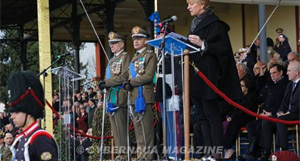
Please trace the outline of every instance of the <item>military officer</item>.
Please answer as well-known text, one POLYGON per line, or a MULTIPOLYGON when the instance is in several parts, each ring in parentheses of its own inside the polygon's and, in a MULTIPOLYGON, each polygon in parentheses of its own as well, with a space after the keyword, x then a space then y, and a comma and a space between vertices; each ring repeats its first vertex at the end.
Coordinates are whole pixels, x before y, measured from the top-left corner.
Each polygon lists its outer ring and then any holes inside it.
POLYGON ((146 49, 146 41, 150 38, 150 34, 146 31, 140 27, 136 26, 132 29, 132 34, 133 44, 136 52, 129 66, 129 80, 124 83, 124 88, 130 92, 130 102, 132 107, 132 111, 134 122, 135 135, 137 142, 137 160, 152 160, 151 148, 153 148, 154 142, 154 133, 153 122, 152 107, 154 103, 154 90, 153 79, 155 74, 157 61, 156 55, 151 51, 146 49))
POLYGON ((5 134, 4 141, 4 147, 2 155, 2 161, 11 161, 12 157, 12 154, 10 150, 11 144, 13 143, 13 139, 14 139, 12 134, 8 132, 5 134))
POLYGON ((126 160, 128 156, 126 155, 127 139, 126 135, 128 126, 127 125, 128 122, 127 119, 128 110, 127 105, 127 91, 122 87, 122 83, 128 79, 128 72, 129 64, 131 59, 129 54, 124 51, 125 43, 125 38, 119 34, 115 32, 110 32, 108 36, 108 40, 112 53, 114 53, 114 57, 109 61, 106 71, 106 79, 102 81, 98 84, 100 89, 108 88, 107 99, 107 112, 111 114, 109 116, 114 139, 115 146, 114 149, 117 155, 115 160, 126 160))
POLYGON ((58 161, 58 148, 51 134, 41 128, 36 120, 36 119, 43 118, 44 108, 45 103, 44 98, 44 93, 43 88, 38 78, 34 73, 26 71, 22 71, 12 74, 8 79, 8 97, 9 109, 8 109, 11 114, 11 118, 16 127, 22 129, 22 133, 17 136, 11 147, 12 155, 13 153, 13 159, 19 161, 23 160, 28 161, 46 161, 58 161))

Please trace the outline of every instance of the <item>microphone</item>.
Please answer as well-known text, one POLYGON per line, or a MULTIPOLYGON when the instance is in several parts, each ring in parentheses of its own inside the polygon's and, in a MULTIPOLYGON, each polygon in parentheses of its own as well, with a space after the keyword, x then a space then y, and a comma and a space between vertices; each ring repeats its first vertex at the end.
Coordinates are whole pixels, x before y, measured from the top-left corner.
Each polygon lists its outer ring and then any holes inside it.
POLYGON ((173 16, 161 22, 162 25, 166 25, 164 24, 169 23, 177 20, 177 16, 173 15, 173 16))
POLYGON ((65 54, 58 55, 57 58, 60 59, 67 56, 71 55, 71 53, 63 53, 65 54))

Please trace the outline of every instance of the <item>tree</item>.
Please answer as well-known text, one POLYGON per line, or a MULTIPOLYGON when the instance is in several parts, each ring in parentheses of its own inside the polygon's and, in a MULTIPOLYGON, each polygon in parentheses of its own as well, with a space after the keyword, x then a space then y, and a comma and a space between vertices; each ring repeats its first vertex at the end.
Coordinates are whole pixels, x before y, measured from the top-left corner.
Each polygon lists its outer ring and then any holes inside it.
MULTIPOLYGON (((7 91, 7 80, 10 74, 21 70, 20 53, 20 43, 17 41, 4 41, 12 37, 16 37, 17 31, 4 31, 2 36, 1 34, 1 39, 4 40, 3 43, 0 43, 0 98, 0 102, 5 103, 7 109, 7 100, 8 102, 7 91)), ((27 61, 26 65, 28 70, 38 74, 39 72, 39 67, 38 46, 38 41, 29 41, 27 45, 27 52, 26 57, 27 61)), ((70 52, 72 50, 71 43, 63 42, 52 42, 52 50, 51 55, 52 57, 52 61, 56 60, 57 56, 62 53, 70 52)), ((73 65, 74 67, 74 57, 68 57, 63 61, 59 62, 53 66, 57 67, 62 65, 62 62, 66 66, 72 70, 74 70, 73 65)), ((52 86, 55 88, 58 87, 58 78, 53 76, 53 82, 52 86)), ((80 63, 81 70, 86 69, 87 65, 80 63)), ((87 71, 83 74, 88 75, 87 71)))

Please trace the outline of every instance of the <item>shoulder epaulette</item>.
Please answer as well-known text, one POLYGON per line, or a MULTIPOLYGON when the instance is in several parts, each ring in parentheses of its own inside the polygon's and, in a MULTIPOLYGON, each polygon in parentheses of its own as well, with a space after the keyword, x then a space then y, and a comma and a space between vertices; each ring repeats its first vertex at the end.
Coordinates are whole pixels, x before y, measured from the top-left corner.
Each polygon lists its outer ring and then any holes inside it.
POLYGON ((153 53, 155 51, 151 50, 147 50, 148 53, 153 53))
POLYGON ((44 130, 39 130, 37 131, 31 136, 29 141, 30 145, 32 145, 35 139, 40 136, 44 136, 50 138, 48 139, 52 139, 53 138, 51 134, 48 132, 44 130))

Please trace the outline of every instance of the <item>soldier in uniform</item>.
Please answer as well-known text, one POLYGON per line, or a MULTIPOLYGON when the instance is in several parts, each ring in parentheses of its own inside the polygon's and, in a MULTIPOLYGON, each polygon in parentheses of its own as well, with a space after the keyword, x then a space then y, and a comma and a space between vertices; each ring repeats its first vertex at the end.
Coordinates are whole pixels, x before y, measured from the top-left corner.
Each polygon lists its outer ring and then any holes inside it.
POLYGON ((124 88, 128 91, 130 91, 130 100, 133 118, 134 118, 134 125, 135 133, 137 144, 137 160, 152 160, 152 154, 150 153, 154 145, 154 133, 153 122, 152 107, 154 104, 154 90, 153 79, 155 74, 157 61, 156 55, 151 51, 146 49, 146 41, 150 38, 150 34, 142 28, 135 26, 132 30, 133 45, 136 50, 135 54, 129 65, 129 80, 124 83, 124 88))
POLYGON ((8 91, 9 111, 11 114, 11 118, 16 127, 22 129, 22 133, 17 136, 14 142, 11 147, 11 149, 13 156, 13 160, 22 161, 20 160, 45 161, 58 161, 58 148, 51 134, 41 128, 38 123, 37 119, 43 118, 45 101, 44 100, 44 93, 43 88, 38 78, 34 73, 26 71, 22 71, 12 74, 8 79, 8 91))
POLYGON ((109 61, 106 71, 106 76, 105 80, 104 80, 99 83, 99 87, 102 91, 105 87, 108 89, 107 100, 107 108, 108 108, 107 112, 111 114, 109 116, 114 139, 114 148, 117 154, 115 160, 125 160, 129 157, 126 155, 127 139, 126 135, 128 126, 127 115, 127 98, 128 100, 127 91, 122 87, 122 83, 128 79, 128 70, 129 64, 131 59, 129 54, 124 51, 125 43, 125 38, 122 36, 114 32, 110 32, 108 36, 109 40, 108 40, 112 53, 114 53, 114 57, 109 61))
POLYGON ((11 161, 12 157, 12 152, 11 154, 10 148, 13 142, 13 138, 14 139, 12 134, 8 132, 5 134, 4 141, 4 147, 2 155, 2 161, 11 161))

